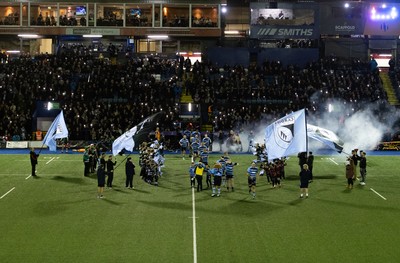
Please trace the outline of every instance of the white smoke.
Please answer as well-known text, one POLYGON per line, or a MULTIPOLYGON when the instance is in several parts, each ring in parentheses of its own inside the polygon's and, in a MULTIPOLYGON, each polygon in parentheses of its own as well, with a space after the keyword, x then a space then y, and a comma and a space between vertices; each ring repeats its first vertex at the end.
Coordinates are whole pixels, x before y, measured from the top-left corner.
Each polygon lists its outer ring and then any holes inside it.
MULTIPOLYGON (((394 107, 380 103, 367 105, 361 110, 355 111, 349 103, 335 101, 326 106, 326 111, 322 114, 311 114, 308 118, 308 123, 328 129, 336 133, 344 143, 344 147, 343 152, 350 153, 352 149, 369 150, 374 150, 381 141, 385 133, 392 128, 394 123, 400 116, 394 107)), ((316 146, 315 142, 310 144, 316 146)))
POLYGON ((359 111, 349 117, 345 121, 340 133, 341 139, 345 142, 344 146, 344 150, 348 152, 352 149, 371 150, 375 149, 381 140, 386 129, 387 129, 387 125, 380 122, 370 109, 363 111, 359 111))
MULTIPOLYGON (((367 150, 374 150, 381 141, 385 133, 392 130, 394 123, 400 119, 400 112, 394 107, 381 102, 377 103, 372 103, 366 106, 362 110, 356 111, 350 103, 342 101, 331 101, 326 106, 324 111, 308 111, 307 118, 307 123, 331 130, 344 142, 343 153, 350 153, 352 149, 367 150)), ((241 144, 241 152, 248 152, 250 143, 250 138, 253 138, 253 146, 257 143, 264 144, 266 127, 278 119, 292 112, 282 112, 281 116, 264 115, 259 122, 243 126, 238 130, 233 130, 239 133, 241 144)), ((328 149, 328 147, 322 143, 310 138, 308 140, 308 147, 310 151, 315 151, 319 149, 328 149)), ((238 152, 239 147, 235 148, 228 148, 226 144, 226 136, 225 141, 221 151, 238 152)), ((213 149, 219 150, 219 144, 214 136, 213 149)), ((318 96, 312 96, 311 101, 318 101, 318 96)))

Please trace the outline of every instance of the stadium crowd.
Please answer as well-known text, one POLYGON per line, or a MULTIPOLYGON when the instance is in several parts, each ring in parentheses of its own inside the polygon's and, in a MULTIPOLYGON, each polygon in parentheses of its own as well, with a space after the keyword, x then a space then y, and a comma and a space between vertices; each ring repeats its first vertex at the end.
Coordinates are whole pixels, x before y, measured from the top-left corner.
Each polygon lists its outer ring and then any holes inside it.
POLYGON ((258 122, 268 115, 280 116, 285 113, 305 107, 317 115, 333 100, 341 102, 349 109, 347 115, 371 102, 386 103, 386 97, 377 70, 371 70, 369 64, 354 60, 347 63, 333 57, 321 59, 302 68, 292 65, 285 67, 278 61, 268 61, 258 66, 218 66, 208 62, 192 62, 180 56, 175 59, 164 59, 153 56, 147 56, 140 58, 127 58, 124 64, 112 63, 112 60, 86 52, 77 52, 71 51, 52 55, 45 54, 34 56, 25 54, 15 59, 6 60, 3 53, 0 68, 0 110, 1 120, 0 135, 7 140, 18 139, 24 140, 32 139, 32 117, 35 111, 35 101, 59 101, 63 109, 71 140, 109 141, 115 138, 147 116, 162 110, 167 113, 160 125, 162 131, 175 131, 180 128, 173 124, 181 122, 179 104, 182 93, 190 94, 195 102, 208 109, 208 114, 204 121, 212 125, 215 132, 222 130, 239 130, 242 126, 258 122))

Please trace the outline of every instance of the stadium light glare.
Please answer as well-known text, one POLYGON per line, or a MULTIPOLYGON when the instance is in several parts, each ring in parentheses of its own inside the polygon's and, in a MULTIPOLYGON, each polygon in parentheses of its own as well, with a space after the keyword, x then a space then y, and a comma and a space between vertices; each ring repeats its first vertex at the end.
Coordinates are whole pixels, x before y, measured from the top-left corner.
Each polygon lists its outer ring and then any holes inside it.
POLYGON ((81 35, 85 38, 100 38, 104 36, 100 35, 92 35, 88 34, 90 35, 81 35))
POLYGON ((168 35, 148 35, 148 38, 151 39, 168 39, 168 35))
POLYGON ((237 30, 225 30, 224 33, 230 35, 238 35, 239 33, 239 31, 237 30))
POLYGON ((17 36, 21 38, 37 38, 40 37, 36 34, 18 34, 17 36))
POLYGON ((329 103, 328 106, 328 111, 329 113, 333 112, 334 108, 334 106, 333 105, 329 103))
POLYGON ((19 50, 7 50, 6 53, 13 54, 17 54, 22 52, 19 50))

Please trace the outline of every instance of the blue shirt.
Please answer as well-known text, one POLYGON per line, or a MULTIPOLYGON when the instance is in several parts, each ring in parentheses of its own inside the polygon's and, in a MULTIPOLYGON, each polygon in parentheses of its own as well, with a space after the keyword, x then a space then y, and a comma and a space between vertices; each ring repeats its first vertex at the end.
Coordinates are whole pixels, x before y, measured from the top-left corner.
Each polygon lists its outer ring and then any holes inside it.
POLYGON ((209 155, 208 152, 200 152, 200 157, 202 162, 204 163, 208 163, 208 159, 209 155))
POLYGON ((204 152, 205 150, 209 150, 208 149, 205 145, 200 145, 198 149, 199 149, 200 152, 204 152))
POLYGON ((194 143, 195 142, 199 144, 200 146, 200 141, 198 137, 191 137, 190 141, 192 142, 190 143, 194 143))
POLYGON ((199 143, 195 142, 194 141, 191 145, 191 146, 193 150, 194 151, 198 151, 199 145, 199 143))
POLYGON ((211 171, 211 173, 212 175, 221 177, 223 174, 223 169, 221 168, 213 168, 211 171))
POLYGON ((233 168, 235 164, 236 163, 226 163, 225 167, 226 171, 226 175, 233 175, 233 168))
POLYGON ((208 137, 204 137, 202 140, 203 143, 208 147, 209 147, 211 143, 211 139, 208 137))
POLYGON ((186 130, 183 132, 184 136, 185 134, 187 138, 190 138, 191 134, 192 133, 188 130, 186 130))
POLYGON ((195 137, 197 135, 199 139, 201 135, 200 132, 196 131, 193 131, 191 134, 192 137, 195 137))
POLYGON ((195 177, 196 176, 195 173, 196 166, 191 166, 189 169, 189 174, 191 178, 195 177))
POLYGON ((187 148, 189 143, 188 139, 182 138, 179 142, 179 143, 181 146, 182 147, 187 148))
POLYGON ((258 169, 257 167, 251 167, 251 166, 247 169, 247 173, 248 173, 250 177, 255 177, 257 175, 258 169))

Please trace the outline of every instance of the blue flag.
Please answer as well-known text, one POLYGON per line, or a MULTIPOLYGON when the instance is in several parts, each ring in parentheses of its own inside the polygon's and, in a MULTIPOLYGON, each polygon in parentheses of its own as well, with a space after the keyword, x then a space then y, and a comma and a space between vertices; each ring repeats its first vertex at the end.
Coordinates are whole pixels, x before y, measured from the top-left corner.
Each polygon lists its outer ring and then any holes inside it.
POLYGON ((44 144, 48 146, 50 151, 56 151, 56 139, 64 138, 68 137, 68 132, 64 118, 63 111, 61 111, 57 117, 55 119, 51 125, 44 138, 44 144))

